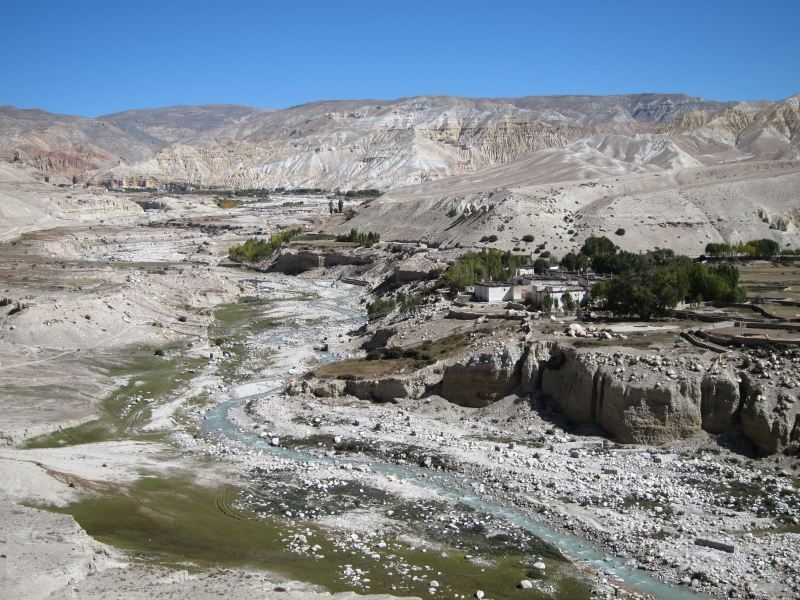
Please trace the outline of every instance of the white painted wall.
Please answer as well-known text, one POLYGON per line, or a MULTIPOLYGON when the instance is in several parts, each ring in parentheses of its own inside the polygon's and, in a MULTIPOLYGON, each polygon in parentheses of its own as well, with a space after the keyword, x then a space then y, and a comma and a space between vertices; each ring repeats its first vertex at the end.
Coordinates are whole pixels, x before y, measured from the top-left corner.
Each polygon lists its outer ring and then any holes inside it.
POLYGON ((474 288, 474 299, 481 302, 496 302, 509 301, 514 299, 514 285, 504 286, 491 286, 476 284, 474 288))

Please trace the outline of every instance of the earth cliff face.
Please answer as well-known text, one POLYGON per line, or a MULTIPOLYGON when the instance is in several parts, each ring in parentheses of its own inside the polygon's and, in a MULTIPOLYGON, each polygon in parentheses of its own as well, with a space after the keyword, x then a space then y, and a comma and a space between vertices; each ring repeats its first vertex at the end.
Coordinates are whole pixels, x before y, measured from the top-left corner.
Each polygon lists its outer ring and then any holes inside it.
MULTIPOLYGON (((775 453, 797 445, 800 440, 796 383, 791 377, 756 379, 762 375, 735 369, 720 358, 709 364, 699 358, 669 358, 625 352, 600 352, 569 347, 556 347, 543 369, 539 392, 555 402, 574 423, 597 422, 622 443, 664 443, 706 432, 719 435, 740 425, 745 436, 763 453, 775 453)), ((782 364, 781 358, 775 357, 772 364, 782 364)))
POLYGON ((800 403, 784 382, 780 388, 771 380, 755 380, 723 359, 694 356, 674 358, 644 353, 628 348, 579 348, 547 342, 533 342, 524 346, 502 345, 493 352, 483 352, 445 367, 438 394, 457 404, 481 407, 512 393, 531 394, 552 402, 575 424, 597 423, 620 443, 662 444, 707 433, 720 434, 740 427, 745 436, 763 453, 770 454, 800 445, 800 403))
POLYGON ((475 407, 485 406, 515 392, 519 386, 522 367, 523 350, 520 346, 501 344, 494 353, 485 352, 473 356, 462 363, 456 363, 445 369, 441 383, 440 395, 453 402, 464 406, 475 407))
POLYGON ((793 383, 790 388, 784 380, 778 381, 763 380, 759 381, 749 376, 744 387, 745 399, 741 414, 741 424, 745 435, 767 453, 777 452, 791 445, 800 443, 800 405, 793 383))
MULTIPOLYGON (((800 400, 796 397, 800 383, 789 377, 762 377, 760 358, 746 370, 738 363, 743 356, 721 356, 706 354, 649 353, 625 347, 577 347, 549 340, 523 342, 509 341, 495 343, 467 356, 411 372, 382 377, 336 381, 313 378, 303 382, 303 388, 319 397, 346 395, 379 402, 393 402, 436 395, 461 406, 477 408, 485 407, 511 395, 530 397, 534 403, 555 406, 572 424, 595 424, 600 426, 619 443, 660 445, 708 434, 716 435, 739 430, 759 453, 796 452, 800 447, 800 400)), ((787 355, 772 358, 771 364, 791 363, 794 357, 787 355)))
POLYGON ((649 369, 624 366, 605 354, 582 352, 573 348, 559 348, 545 366, 540 392, 556 401, 571 421, 578 423, 597 423, 622 443, 663 443, 673 439, 690 437, 701 431, 701 398, 699 380, 677 380, 655 381, 649 369))

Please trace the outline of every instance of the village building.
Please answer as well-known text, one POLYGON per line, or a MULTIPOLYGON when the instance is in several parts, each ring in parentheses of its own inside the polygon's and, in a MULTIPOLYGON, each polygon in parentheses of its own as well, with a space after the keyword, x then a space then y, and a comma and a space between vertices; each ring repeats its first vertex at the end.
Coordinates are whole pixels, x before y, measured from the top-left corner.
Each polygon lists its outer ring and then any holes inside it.
POLYGON ((500 282, 486 282, 474 284, 473 299, 479 302, 498 302, 520 300, 522 299, 522 288, 512 283, 500 282))
MULTIPOLYGON (((537 273, 542 273, 542 269, 536 267, 532 264, 522 265, 516 268, 516 278, 527 277, 533 277, 537 275, 537 273)), ((548 273, 559 271, 560 267, 558 265, 554 265, 549 267, 545 270, 548 273)))
POLYGON ((541 306, 545 298, 550 297, 555 302, 553 306, 559 309, 564 309, 563 298, 568 292, 575 304, 580 304, 590 291, 585 287, 576 285, 554 284, 551 282, 535 282, 531 282, 529 297, 531 303, 535 306, 541 306))

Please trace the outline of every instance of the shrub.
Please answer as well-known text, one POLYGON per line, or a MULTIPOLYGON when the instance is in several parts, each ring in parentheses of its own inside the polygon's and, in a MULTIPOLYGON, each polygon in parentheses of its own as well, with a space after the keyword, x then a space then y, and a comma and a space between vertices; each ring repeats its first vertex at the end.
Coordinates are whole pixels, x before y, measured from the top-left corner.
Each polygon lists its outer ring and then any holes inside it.
POLYGON ((401 348, 395 347, 391 347, 389 348, 385 348, 382 353, 382 357, 385 359, 398 359, 403 357, 404 352, 401 348))
POLYGON ((530 234, 527 234, 523 236, 522 240, 527 243, 530 243, 534 241, 534 236, 530 234))
POLYGON ((215 197, 214 199, 216 204, 219 208, 226 209, 230 209, 238 207, 241 205, 241 201, 236 199, 229 198, 215 197))
POLYGON ((555 306, 556 301, 550 296, 545 296, 542 301, 541 305, 542 313, 548 316, 551 315, 555 306))
POLYGON ((349 234, 337 236, 336 240, 342 242, 348 242, 355 243, 361 246, 371 247, 371 246, 380 241, 380 235, 375 232, 369 232, 365 234, 360 232, 356 228, 352 228, 349 234))
POLYGON ((297 229, 292 229, 281 233, 274 235, 268 240, 257 238, 251 238, 245 241, 243 244, 234 246, 229 249, 229 259, 239 262, 257 262, 271 257, 275 250, 295 237, 301 232, 297 229))
POLYGON ((615 232, 616 235, 620 236, 624 236, 626 232, 624 228, 618 228, 615 232))
POLYGON ((568 290, 562 294, 561 299, 561 303, 563 307, 565 314, 570 314, 574 313, 577 307, 577 304, 568 290))
POLYGON ((396 305, 395 301, 391 299, 386 300, 382 299, 377 299, 368 305, 367 310, 368 316, 375 316, 387 314, 391 312, 395 309, 396 305))

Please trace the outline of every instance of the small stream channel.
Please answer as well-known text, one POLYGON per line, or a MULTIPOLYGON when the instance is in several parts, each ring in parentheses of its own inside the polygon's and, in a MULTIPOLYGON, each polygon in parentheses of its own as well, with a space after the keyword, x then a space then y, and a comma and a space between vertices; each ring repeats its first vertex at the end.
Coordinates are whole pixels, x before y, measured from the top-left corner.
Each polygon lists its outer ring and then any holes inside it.
MULTIPOLYGON (((530 533, 561 550, 566 556, 623 579, 628 587, 664 600, 696 600, 709 597, 684 588, 671 586, 657 580, 644 571, 627 567, 622 559, 609 554, 574 535, 556 530, 545 524, 527 517, 516 509, 482 499, 473 493, 464 477, 437 473, 421 467, 367 461, 371 471, 395 475, 411 484, 434 492, 441 497, 454 500, 473 509, 503 520, 530 533)), ((229 412, 251 400, 279 393, 282 388, 276 385, 258 393, 242 396, 219 404, 207 413, 203 426, 204 433, 233 440, 284 459, 300 462, 315 462, 329 464, 341 464, 341 459, 323 457, 281 447, 275 447, 254 433, 243 431, 228 418, 229 412)), ((330 298, 308 300, 309 314, 318 314, 323 311, 340 315, 337 321, 325 320, 304 330, 301 343, 313 344, 313 340, 324 337, 330 327, 348 322, 358 326, 366 320, 354 306, 352 294, 359 290, 343 285, 338 289, 343 292, 341 305, 330 298)), ((298 344, 298 329, 277 327, 271 329, 266 339, 269 343, 285 347, 298 344)), ((316 352, 321 363, 335 360, 334 356, 326 352, 316 352)), ((353 463, 352 457, 348 457, 347 462, 353 463)))

